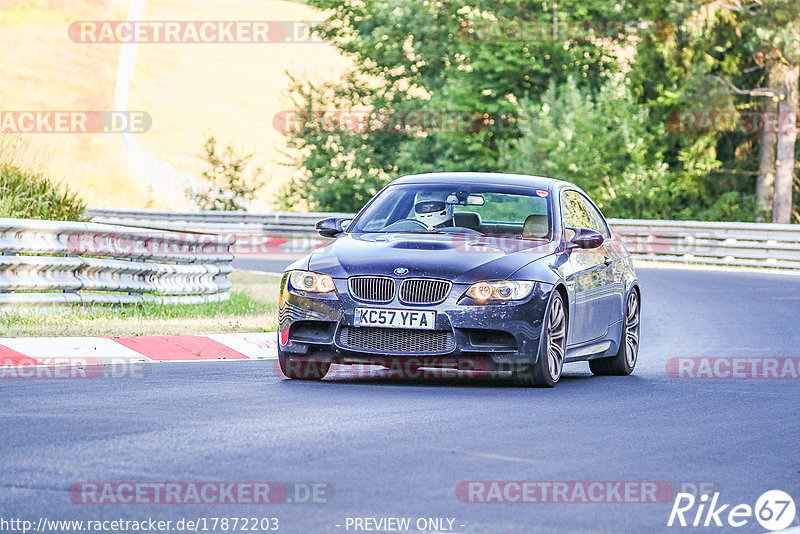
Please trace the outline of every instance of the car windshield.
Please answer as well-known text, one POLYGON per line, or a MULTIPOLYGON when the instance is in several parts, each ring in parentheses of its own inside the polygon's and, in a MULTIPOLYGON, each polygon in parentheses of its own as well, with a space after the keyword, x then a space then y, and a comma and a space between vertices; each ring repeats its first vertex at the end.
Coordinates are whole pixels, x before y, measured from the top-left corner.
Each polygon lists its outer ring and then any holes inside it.
POLYGON ((520 238, 546 240, 551 238, 550 198, 547 191, 543 190, 492 185, 426 184, 397 184, 384 189, 353 222, 348 230, 352 233, 381 233, 398 232, 421 233, 469 233, 487 235, 515 236, 520 238))

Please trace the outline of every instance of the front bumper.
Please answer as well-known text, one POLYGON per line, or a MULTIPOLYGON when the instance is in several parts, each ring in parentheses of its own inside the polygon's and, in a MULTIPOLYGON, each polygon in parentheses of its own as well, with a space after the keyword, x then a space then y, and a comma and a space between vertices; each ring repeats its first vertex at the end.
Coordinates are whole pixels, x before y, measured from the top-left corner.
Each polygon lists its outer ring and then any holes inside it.
POLYGON ((538 282, 527 299, 493 304, 480 304, 464 295, 470 285, 454 284, 447 298, 437 305, 406 305, 396 300, 382 305, 360 301, 350 295, 346 279, 334 279, 337 291, 327 294, 309 294, 288 288, 288 273, 284 273, 280 287, 278 343, 281 354, 305 358, 323 359, 342 364, 369 363, 408 358, 417 359, 421 366, 444 367, 458 366, 460 360, 484 359, 495 364, 531 363, 537 358, 543 319, 553 285, 538 282), (436 311, 435 330, 407 330, 354 326, 354 311, 358 307, 436 311))

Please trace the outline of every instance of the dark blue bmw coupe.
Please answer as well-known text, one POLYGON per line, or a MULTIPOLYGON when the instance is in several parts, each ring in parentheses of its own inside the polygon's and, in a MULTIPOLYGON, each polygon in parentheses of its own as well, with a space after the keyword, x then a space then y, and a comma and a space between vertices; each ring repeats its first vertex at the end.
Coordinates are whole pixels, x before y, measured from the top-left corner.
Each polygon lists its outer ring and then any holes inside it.
POLYGON ((490 370, 512 374, 519 384, 551 388, 561 376, 564 363, 587 360, 593 373, 601 375, 629 375, 637 362, 640 326, 640 289, 628 251, 589 197, 572 183, 533 176, 486 173, 438 173, 401 177, 384 188, 351 220, 331 218, 316 223, 319 234, 336 239, 288 267, 281 280, 279 313, 279 363, 286 377, 298 379, 322 379, 332 365, 407 361, 420 368, 454 366, 462 369, 481 361, 490 370))

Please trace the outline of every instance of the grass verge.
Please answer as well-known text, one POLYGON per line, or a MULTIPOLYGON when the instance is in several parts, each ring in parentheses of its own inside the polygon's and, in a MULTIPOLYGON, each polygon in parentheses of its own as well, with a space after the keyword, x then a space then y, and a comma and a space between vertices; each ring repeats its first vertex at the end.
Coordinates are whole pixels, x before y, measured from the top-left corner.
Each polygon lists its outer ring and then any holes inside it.
POLYGON ((236 271, 228 277, 233 284, 230 301, 192 305, 170 305, 151 303, 123 306, 78 306, 54 308, 20 308, 6 311, 0 310, 0 329, 5 337, 120 336, 157 335, 180 335, 222 333, 242 333, 274 331, 277 325, 278 276, 249 272, 236 271))

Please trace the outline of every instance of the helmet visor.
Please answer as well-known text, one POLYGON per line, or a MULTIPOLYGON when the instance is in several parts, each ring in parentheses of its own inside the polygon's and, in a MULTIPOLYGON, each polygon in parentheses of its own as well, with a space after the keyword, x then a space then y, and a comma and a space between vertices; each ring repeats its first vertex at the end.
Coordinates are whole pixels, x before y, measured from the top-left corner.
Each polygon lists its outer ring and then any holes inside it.
POLYGON ((446 203, 442 201, 423 201, 415 204, 414 209, 417 214, 426 214, 444 211, 446 208, 446 203))

